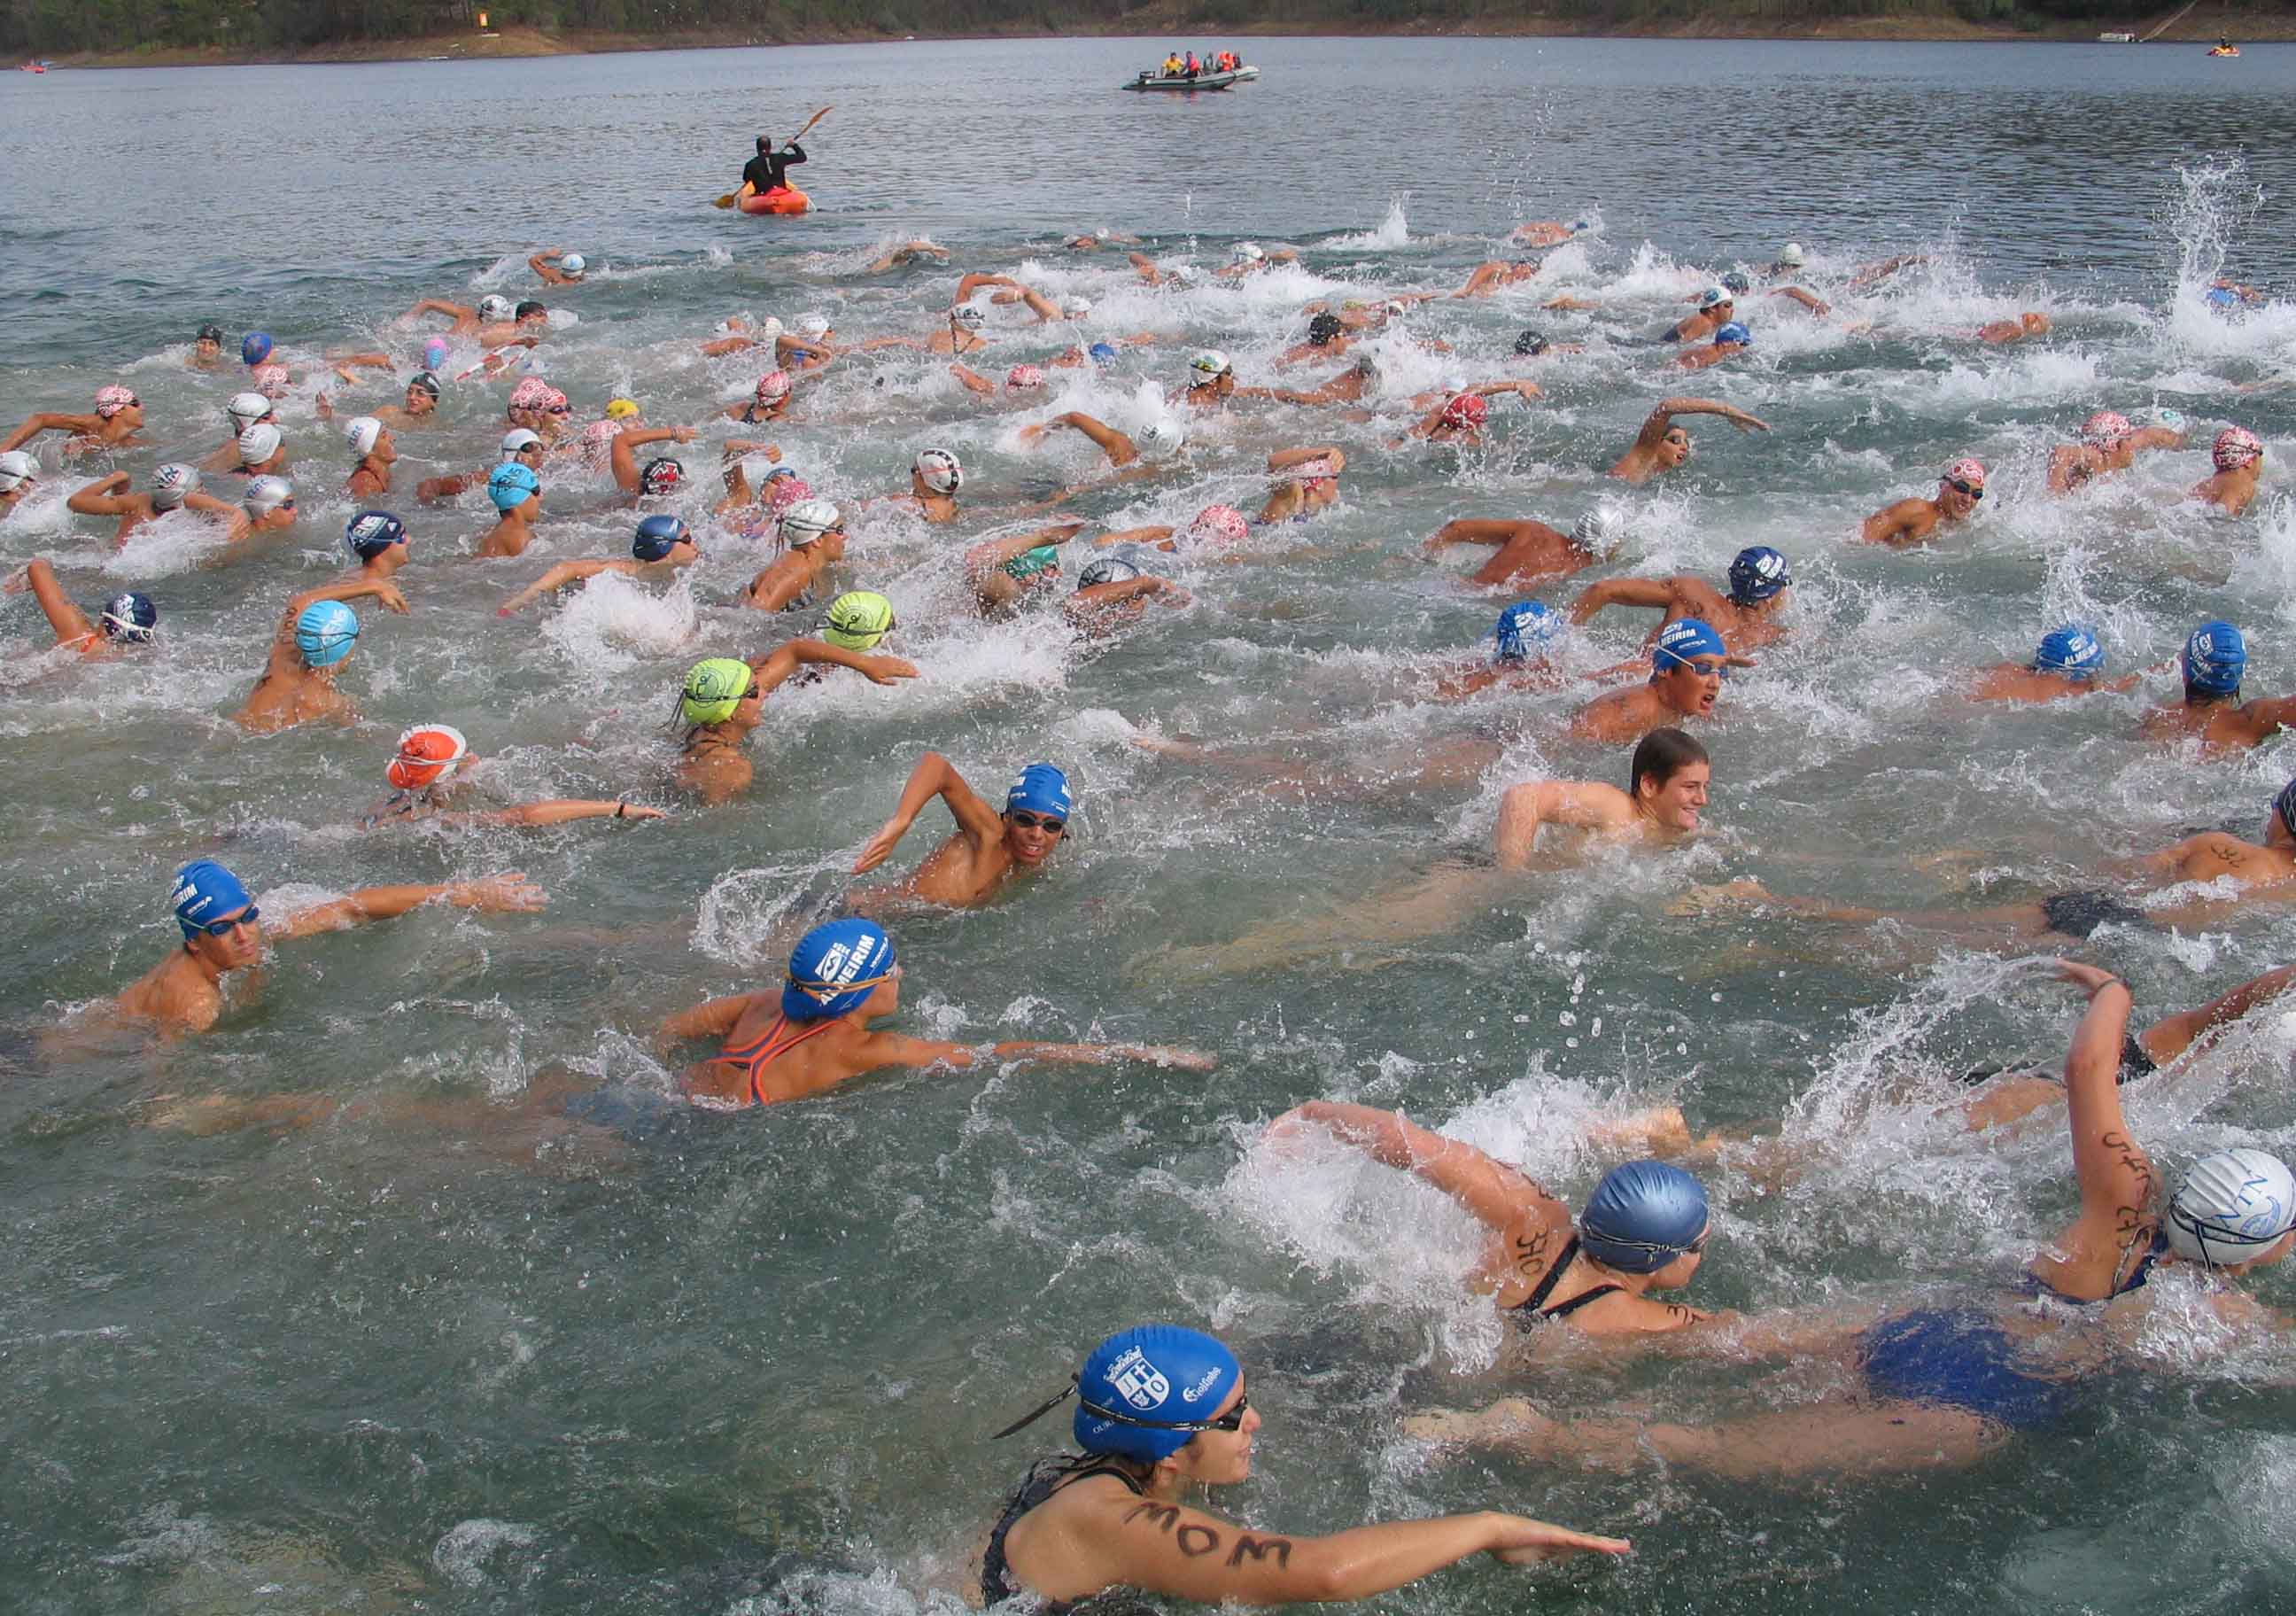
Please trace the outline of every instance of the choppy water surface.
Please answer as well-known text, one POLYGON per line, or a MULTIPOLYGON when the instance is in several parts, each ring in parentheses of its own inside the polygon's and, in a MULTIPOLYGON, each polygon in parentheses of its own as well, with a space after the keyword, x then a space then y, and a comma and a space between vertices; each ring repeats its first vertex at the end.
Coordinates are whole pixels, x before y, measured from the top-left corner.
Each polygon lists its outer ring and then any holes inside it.
MULTIPOLYGON (((1263 532, 1249 565, 1188 568, 1189 607, 1106 644, 967 613, 947 532, 865 513, 846 581, 887 591, 923 678, 783 692, 753 743, 749 798, 653 824, 527 834, 358 836, 401 727, 462 726, 505 799, 627 794, 666 803, 669 693, 703 654, 752 654, 784 629, 728 603, 761 561, 755 545, 705 531, 705 562, 667 595, 609 583, 509 624, 491 609, 555 558, 627 552, 603 481, 560 479, 524 558, 476 563, 477 504, 407 516, 410 618, 371 614, 344 683, 359 726, 249 740, 229 723, 283 599, 337 565, 348 505, 308 389, 286 407, 302 524, 258 556, 216 565, 197 534, 166 524, 118 552, 61 505, 70 472, 0 528, 9 569, 45 554, 83 602, 138 587, 161 603, 157 654, 93 670, 62 666, 29 601, 0 604, 0 730, 11 832, 0 1322, 0 1582, 11 1608, 59 1612, 953 1610, 979 1535, 1027 1454, 983 1441, 1109 1328, 1169 1316, 1222 1330, 1267 1421, 1254 1521, 1331 1530, 1374 1514, 1496 1505, 1625 1533, 1634 1561, 1531 1578, 1472 1568, 1385 1604, 1439 1611, 2202 1611, 2286 1604, 2296 1361, 2173 1318, 2067 1425, 1963 1477, 1809 1489, 1430 1459, 1395 1440, 1395 1411, 1528 1387, 1554 1407, 1630 1398, 1692 1420, 1729 1417, 1822 1391, 1825 1372, 1694 1360, 1525 1373, 1456 1282, 1473 1257, 1440 1199, 1358 1165, 1255 1149, 1259 1125, 1316 1095, 1409 1108, 1518 1161, 1575 1197, 1605 1166, 1589 1123, 1661 1100, 1704 1124, 1792 1126, 1820 1148, 1784 1190, 1711 1177, 1720 1235, 1693 1298, 1713 1306, 1985 1293, 2070 1202, 2054 1125, 1973 1142, 1933 1112, 1948 1072, 2019 1051, 2054 1052, 2072 1010, 2059 989, 1981 956, 1932 959, 1883 935, 1675 913, 1690 886, 1757 874, 1780 889, 1899 906, 1979 905, 2079 884, 2195 825, 2254 829, 2292 765, 2285 747, 2207 766, 2139 745, 2157 675, 2126 696, 1978 712, 1956 693, 2068 617, 2097 624, 2116 669, 2171 653, 2197 619, 2248 628, 2257 693, 2296 688, 2296 525, 2280 472, 2296 305, 2224 321, 2199 299, 2218 268, 2267 282, 2290 261, 2291 62, 2190 49, 1267 41, 1262 85, 1193 102, 1117 94, 1160 45, 971 45, 3 79, 11 420, 119 377, 150 406, 131 471, 220 443, 234 380, 181 365, 192 327, 417 351, 391 316, 418 297, 530 289, 527 251, 586 253, 541 366, 593 418, 625 391, 718 441, 754 362, 696 357, 734 310, 831 313, 842 334, 917 332, 955 271, 859 273, 886 243, 926 234, 955 262, 1095 299, 1094 330, 1158 334, 1030 408, 982 406, 915 353, 840 364, 777 434, 792 464, 840 498, 891 490, 928 443, 956 449, 982 508, 1089 473, 1080 444, 1028 450, 1020 428, 1067 407, 1136 428, 1217 341, 1261 381, 1302 304, 1461 281, 1516 221, 1587 217, 1543 278, 1487 301, 1437 303, 1376 340, 1375 419, 1250 405, 1197 431, 1179 475, 1079 501, 1111 526, 1256 502, 1281 447, 1336 441, 1350 455, 1342 505, 1313 526, 1263 532), (1451 515, 1537 515, 1565 525, 1598 499, 1627 520, 1620 568, 1716 577, 1742 546, 1767 542, 1798 578, 1795 624, 1709 734, 1716 841, 1686 855, 1471 886, 1411 929, 1337 908, 1488 845, 1499 791, 1540 775, 1622 777, 1624 760, 1556 737, 1576 694, 1426 700, 1435 671, 1472 651, 1505 597, 1482 597, 1417 542, 1451 515), (1050 756, 1083 800, 1046 877, 981 914, 908 919, 905 1026, 936 1037, 1152 1037, 1217 1053, 1210 1077, 1118 1067, 890 1076, 747 1117, 676 1114, 611 1136, 573 1125, 532 1095, 603 1086, 633 1100, 667 1087, 648 1045, 664 1012, 766 979, 778 927, 841 871, 937 747, 978 782, 1050 756), (165 882, 183 859, 224 857, 266 896, 523 869, 552 894, 546 915, 400 923, 293 947, 216 1035, 164 1051, 54 1048, 43 1035, 172 946, 165 882), (2201 450, 2151 456, 2109 488, 2053 502, 2047 447, 2095 407, 2167 406, 2259 431, 2268 470, 2250 516, 2210 521, 2177 496, 2206 470, 2201 450), (1637 340, 1782 239, 1837 290, 1853 266, 1922 250, 1927 261, 1839 308, 1762 311, 1753 360, 1685 383, 1637 340), (1549 397, 1496 410, 1487 447, 1390 448, 1417 390, 1517 373, 1513 333, 1535 324, 1583 350, 1534 372, 1549 397), (825 211, 796 225, 711 213, 756 128, 836 104, 801 175, 825 211), (1599 477, 1652 401, 1710 391, 1758 413, 1767 437, 1701 431, 1686 473, 1636 494, 1599 477), (1851 544, 1857 521, 1980 455, 1994 470, 1981 516, 1936 550, 1876 554, 1851 544), (1297 246, 1303 263, 1242 285, 1157 292, 1058 235, 1129 229, 1165 264, 1223 262, 1233 241, 1297 246), (193 1132, 156 1125, 210 1095, 350 1102, 308 1128, 193 1132), (1138 733, 1229 741, 1325 777, 1304 797, 1258 775, 1142 754, 1138 733), (2047 342, 1988 349, 1962 335, 1980 320, 2040 309, 2047 342), (1602 299, 1593 315, 1537 308, 1557 291, 1602 299), (1467 759, 1451 783, 1419 777, 1431 756, 1467 759)), ((2272 1015, 2197 1067, 2130 1094, 2166 1161, 2231 1141, 2286 1150, 2293 1025, 2272 1015)), ((2145 1017, 2183 1008, 2287 958, 2290 923, 2266 913, 2194 937, 2105 933, 2145 1017)), ((443 427, 406 435, 400 483, 492 459, 504 390, 456 387, 443 427)), ((1594 669, 1630 653, 1647 622, 1602 618, 1565 655, 1594 669)), ((1000 316, 995 366, 1060 345, 1000 316)))

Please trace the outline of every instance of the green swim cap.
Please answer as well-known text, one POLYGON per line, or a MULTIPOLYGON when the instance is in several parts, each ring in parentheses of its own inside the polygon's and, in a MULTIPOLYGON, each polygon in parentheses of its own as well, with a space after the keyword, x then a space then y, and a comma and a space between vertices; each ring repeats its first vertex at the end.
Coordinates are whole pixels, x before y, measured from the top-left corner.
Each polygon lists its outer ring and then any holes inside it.
POLYGON ((822 629, 823 637, 831 644, 857 652, 873 651, 896 625, 892 604, 883 595, 869 591, 851 591, 839 596, 829 607, 822 629))
POLYGON ((683 718, 690 725, 714 725, 730 718, 754 683, 752 671, 747 663, 734 659, 714 658, 700 661, 690 669, 684 684, 680 708, 683 718))
POLYGON ((1017 580, 1025 581, 1048 570, 1057 570, 1059 559, 1057 547, 1051 546, 1038 546, 1005 562, 1003 570, 1017 580))

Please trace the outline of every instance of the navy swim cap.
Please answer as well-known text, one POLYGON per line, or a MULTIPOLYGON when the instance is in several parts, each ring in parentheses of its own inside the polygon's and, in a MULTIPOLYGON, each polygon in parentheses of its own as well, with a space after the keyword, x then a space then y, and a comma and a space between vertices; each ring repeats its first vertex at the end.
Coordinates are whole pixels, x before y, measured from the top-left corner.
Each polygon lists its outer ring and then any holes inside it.
POLYGON ((1004 811, 1010 813, 1015 809, 1056 815, 1065 821, 1071 812, 1071 794, 1065 774, 1054 765, 1040 763, 1027 766, 1008 791, 1004 811))
POLYGON ((686 525, 678 518, 666 513, 649 516, 638 524, 633 541, 633 558, 644 562, 652 562, 664 559, 676 544, 690 541, 686 525))
POLYGON ((1696 1178, 1680 1169, 1652 1160, 1627 1163, 1604 1175, 1578 1219, 1581 1246, 1591 1258, 1620 1271, 1633 1274, 1653 1274, 1689 1250, 1709 1224, 1707 1196, 1696 1178))
POLYGON ((1791 586, 1792 580, 1785 556, 1772 547, 1757 546, 1742 550, 1730 565, 1728 575, 1732 601, 1741 604, 1753 604, 1769 599, 1791 586))
POLYGON ((272 338, 262 331, 249 333, 242 340, 242 353, 243 363, 250 366, 261 365, 272 353, 274 346, 272 338))
POLYGON ((2292 779, 2275 798, 2274 809, 2283 826, 2292 838, 2296 838, 2296 779, 2292 779))
POLYGON ((2214 695, 2234 695, 2240 691, 2247 657, 2243 636, 2236 626, 2220 619, 2202 623, 2189 638, 2182 657, 2184 683, 2189 690, 2214 695))
POLYGON ((105 636, 136 643, 149 643, 155 638, 158 613, 156 606, 149 597, 138 592, 129 591, 114 597, 105 605, 101 617, 101 628, 105 636))
POLYGON ((1123 1331, 1101 1342, 1086 1359, 1078 1380, 1079 1405, 1071 1425, 1075 1441, 1088 1453, 1115 1454, 1153 1464, 1183 1449, 1241 1382, 1242 1366, 1232 1351, 1215 1337, 1184 1326, 1151 1324, 1123 1331))
POLYGON ((213 860, 197 860, 184 865, 177 874, 168 900, 186 940, 201 933, 214 921, 250 906, 253 898, 235 875, 213 860))
POLYGON ((1526 329, 1516 335, 1513 343, 1513 351, 1519 355, 1537 357, 1544 353, 1550 345, 1549 340, 1537 330, 1526 329))
POLYGON ((362 561, 374 558, 395 544, 404 542, 406 536, 403 522, 392 513, 381 511, 362 512, 347 524, 344 536, 347 547, 362 561))
POLYGON ((792 1021, 809 1021, 841 1015, 861 1005, 878 986, 892 978, 897 962, 893 943, 882 927, 866 919, 849 918, 817 925, 802 938, 791 956, 788 978, 782 995, 782 1013, 792 1021))
POLYGON ((1751 291, 1751 281, 1743 272, 1734 271, 1725 275, 1721 279, 1721 283, 1727 291, 1738 295, 1744 295, 1751 291))
POLYGON ((1505 665, 1526 663, 1531 645, 1545 646, 1552 641, 1561 621, 1557 614, 1538 599, 1527 599, 1508 607, 1499 615, 1495 630, 1495 662, 1505 665))
POLYGON ((2037 650, 2032 666, 2034 671, 2054 673, 2082 680, 2092 679, 2103 670, 2104 652, 2091 631, 2079 624, 2067 624, 2045 636, 2037 650))

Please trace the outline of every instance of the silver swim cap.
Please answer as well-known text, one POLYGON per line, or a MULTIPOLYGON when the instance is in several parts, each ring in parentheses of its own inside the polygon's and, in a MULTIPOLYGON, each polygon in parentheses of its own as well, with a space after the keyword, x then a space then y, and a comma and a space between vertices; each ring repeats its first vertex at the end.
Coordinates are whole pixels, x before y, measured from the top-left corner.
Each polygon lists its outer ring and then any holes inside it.
POLYGON ((2296 1225, 2296 1180, 2281 1160, 2259 1150, 2234 1148, 2211 1153, 2194 1162, 2171 1198, 2164 1220, 2170 1246, 2180 1256, 2215 1267, 2229 1267, 2252 1260, 2296 1225))

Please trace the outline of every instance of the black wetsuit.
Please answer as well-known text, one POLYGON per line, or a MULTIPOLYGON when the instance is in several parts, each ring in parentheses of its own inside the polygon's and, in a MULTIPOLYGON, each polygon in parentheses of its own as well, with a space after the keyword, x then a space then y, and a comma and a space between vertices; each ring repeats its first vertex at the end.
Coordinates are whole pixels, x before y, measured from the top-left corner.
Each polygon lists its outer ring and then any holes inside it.
POLYGON ((803 163, 808 160, 800 146, 793 142, 779 152, 761 152, 743 167, 742 177, 758 194, 786 186, 785 171, 787 167, 803 163))
POLYGON ((1507 1310, 1527 1322, 1563 1318, 1592 1302, 1626 1288, 1615 1283, 1604 1283, 1550 1308, 1542 1306, 1580 1250, 1579 1237, 1573 1234, 1557 1260, 1526 1300, 1507 1310))
MULTIPOLYGON (((1004 1540, 1017 1521, 1070 1483, 1097 1475, 1113 1475, 1136 1496, 1143 1496, 1141 1485, 1128 1467, 1104 1456, 1060 1456, 1034 1464, 1021 1486, 1009 1501, 992 1529, 982 1559, 980 1586, 985 1605, 992 1606, 1029 1593, 1013 1579, 1004 1556, 1004 1540)), ((1042 1606, 1046 1616, 1060 1616, 1080 1602, 1047 1602, 1042 1606)))

